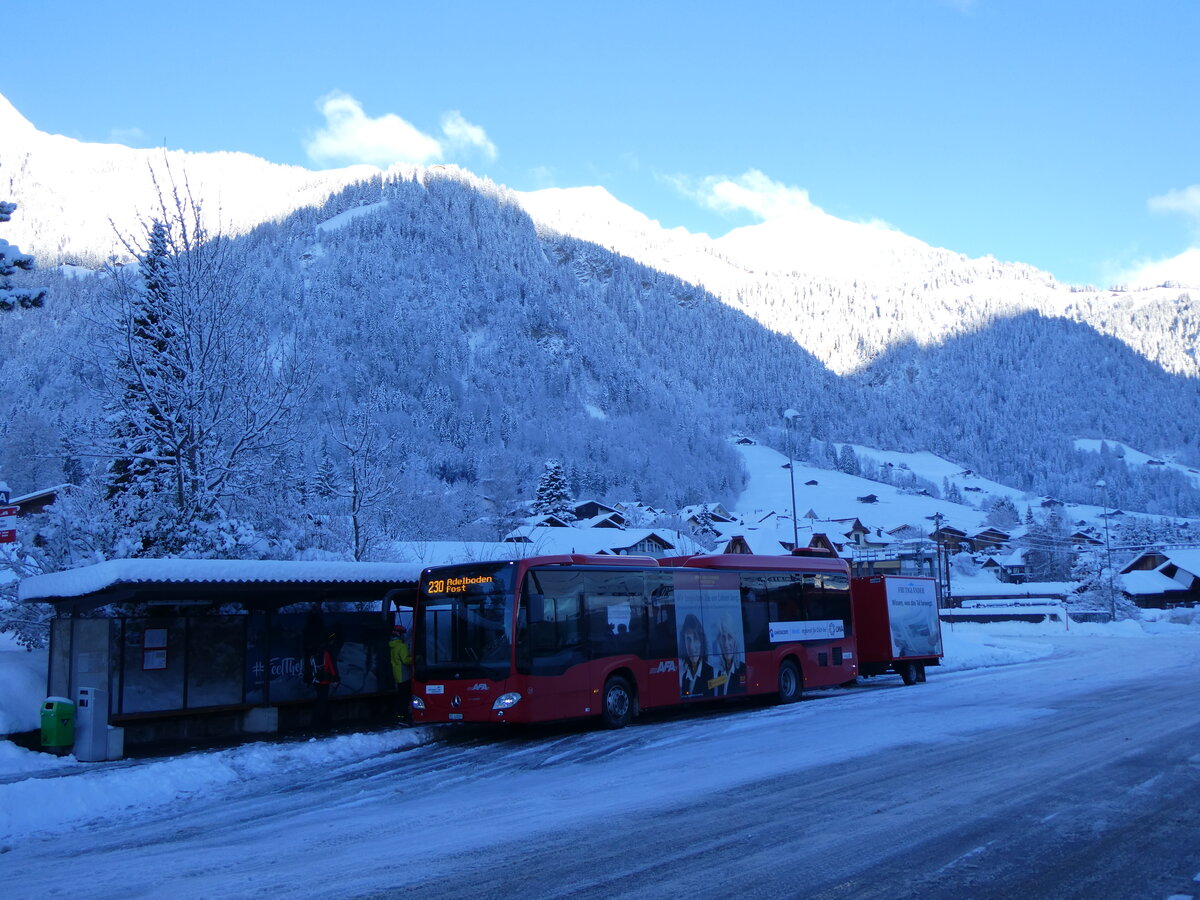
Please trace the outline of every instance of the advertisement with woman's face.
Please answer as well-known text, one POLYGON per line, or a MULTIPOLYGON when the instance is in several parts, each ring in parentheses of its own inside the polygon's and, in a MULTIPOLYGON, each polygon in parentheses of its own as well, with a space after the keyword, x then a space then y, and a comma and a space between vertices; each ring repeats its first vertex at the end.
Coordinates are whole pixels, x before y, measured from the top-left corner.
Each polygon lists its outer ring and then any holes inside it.
POLYGON ((717 696, 745 691, 746 672, 740 598, 740 579, 736 573, 705 572, 683 572, 675 576, 676 621, 679 625, 678 642, 680 677, 680 695, 682 699, 717 696))

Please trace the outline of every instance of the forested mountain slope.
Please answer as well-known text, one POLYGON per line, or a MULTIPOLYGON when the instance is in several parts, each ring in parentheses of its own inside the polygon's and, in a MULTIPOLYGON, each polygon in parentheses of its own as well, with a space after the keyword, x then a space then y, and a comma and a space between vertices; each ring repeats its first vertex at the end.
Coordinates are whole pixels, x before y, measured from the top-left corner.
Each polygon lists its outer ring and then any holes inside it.
POLYGON ((1031 266, 965 255, 930 245, 876 223, 851 223, 813 209, 741 228, 715 239, 677 229, 667 230, 597 187, 520 193, 519 200, 544 227, 588 239, 703 287, 774 330, 787 334, 842 375, 858 371, 896 344, 914 340, 926 347, 988 327, 996 319, 1032 312, 1079 322, 1116 338, 1170 372, 1200 376, 1200 310, 1188 286, 1170 285, 1135 291, 1067 286, 1031 266))
POLYGON ((1185 290, 1130 293, 1068 291, 1032 268, 964 257, 876 227, 831 224, 823 246, 802 243, 785 222, 741 230, 717 241, 659 227, 598 189, 520 196, 456 169, 406 170, 354 180, 361 172, 310 173, 235 155, 178 154, 89 145, 39 133, 7 107, 12 139, 0 147, 0 183, 21 205, 6 235, 40 257, 46 307, 5 315, 0 334, 0 475, 18 493, 102 472, 108 462, 89 439, 104 431, 107 413, 100 400, 112 275, 52 266, 63 261, 94 262, 116 247, 107 215, 130 232, 153 211, 155 153, 160 188, 188 183, 203 203, 207 225, 233 234, 237 295, 250 301, 254 326, 239 337, 246 351, 286 347, 312 375, 312 388, 290 412, 286 441, 259 460, 227 504, 259 529, 337 552, 345 537, 320 531, 348 507, 346 482, 368 470, 379 493, 362 514, 377 534, 394 538, 494 537, 500 514, 531 494, 547 457, 562 459, 577 494, 675 507, 703 500, 734 501, 744 477, 727 438, 745 432, 781 448, 786 441, 782 410, 796 409, 792 437, 799 454, 823 458, 830 441, 907 450, 929 449, 1032 492, 1091 501, 1101 471, 1113 486, 1114 503, 1164 514, 1198 514, 1200 498, 1176 472, 1110 473, 1111 460, 1073 450, 1075 438, 1107 438, 1190 465, 1199 463, 1195 315, 1185 290), (347 425, 370 436, 365 460, 347 445, 347 425))
MULTIPOLYGON (((261 340, 295 345, 314 366, 316 388, 296 411, 295 443, 264 465, 263 496, 237 498, 243 507, 282 496, 300 501, 331 448, 328 429, 339 408, 367 411, 391 437, 375 462, 395 476, 388 517, 398 531, 420 524, 435 537, 464 531, 500 499, 528 496, 547 456, 564 460, 576 490, 589 496, 639 498, 663 507, 737 495, 741 476, 726 438, 742 430, 782 446, 782 409, 798 409, 793 438, 804 453, 812 439, 936 451, 1040 493, 1090 490, 1093 473, 1072 468, 1074 437, 1104 435, 1136 446, 1196 458, 1197 381, 1170 375, 1117 342, 1078 324, 1025 313, 937 347, 901 345, 853 378, 837 377, 797 345, 689 284, 577 239, 537 231, 525 212, 500 189, 443 174, 354 185, 319 208, 305 209, 238 239, 241 286, 260 312, 261 340)), ((105 299, 106 277, 42 274, 52 299, 46 309, 7 317, 1 338, 3 357, 6 478, 19 490, 61 481, 62 441, 101 416, 87 385, 89 351, 99 339, 92 322, 105 299)), ((1163 512, 1196 512, 1195 502, 1184 489, 1163 512)))

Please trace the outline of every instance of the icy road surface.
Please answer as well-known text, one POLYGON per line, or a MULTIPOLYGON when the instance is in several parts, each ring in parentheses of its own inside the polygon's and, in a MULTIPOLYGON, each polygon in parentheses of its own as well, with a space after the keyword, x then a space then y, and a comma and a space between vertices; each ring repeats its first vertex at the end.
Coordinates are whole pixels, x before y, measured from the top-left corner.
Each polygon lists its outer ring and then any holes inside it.
MULTIPOLYGON (((1029 636, 1030 662, 961 671, 931 670, 927 684, 906 687, 889 675, 852 690, 817 692, 789 707, 753 706, 651 720, 616 733, 559 727, 527 732, 424 728, 398 733, 347 759, 324 755, 329 740, 297 745, 260 745, 254 757, 212 753, 10 782, 0 800, 27 803, 103 788, 173 766, 227 766, 229 777, 208 779, 206 791, 111 810, 97 820, 57 820, 49 813, 42 829, 9 834, 0 843, 0 872, 6 897, 464 897, 591 897, 1068 898, 1162 898, 1200 894, 1200 633, 1191 631, 1141 636, 1029 636)), ((154 795, 154 775, 146 775, 145 792, 154 795)))

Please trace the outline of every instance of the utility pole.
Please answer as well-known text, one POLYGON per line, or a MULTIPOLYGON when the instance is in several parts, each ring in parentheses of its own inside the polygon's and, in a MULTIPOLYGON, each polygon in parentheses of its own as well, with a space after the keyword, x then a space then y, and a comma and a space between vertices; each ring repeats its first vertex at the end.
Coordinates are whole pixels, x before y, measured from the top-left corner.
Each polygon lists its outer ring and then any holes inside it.
POLYGON ((795 486, 793 450, 792 443, 792 420, 800 415, 797 410, 790 408, 783 412, 786 427, 789 477, 791 492, 791 508, 793 523, 793 550, 798 548, 798 533, 795 486))
POLYGON ((943 547, 939 535, 944 517, 939 511, 932 516, 935 528, 931 536, 935 544, 936 567, 936 580, 939 596, 939 608, 945 608, 948 604, 948 583, 944 580, 943 569, 943 547))
POLYGON ((1105 510, 1103 515, 1105 530, 1106 564, 1108 576, 1108 586, 1111 621, 1116 622, 1114 575, 1112 563, 1110 533, 1109 529, 1110 507, 1107 482, 1104 478, 1096 483, 1096 487, 1100 487, 1104 490, 1105 510))

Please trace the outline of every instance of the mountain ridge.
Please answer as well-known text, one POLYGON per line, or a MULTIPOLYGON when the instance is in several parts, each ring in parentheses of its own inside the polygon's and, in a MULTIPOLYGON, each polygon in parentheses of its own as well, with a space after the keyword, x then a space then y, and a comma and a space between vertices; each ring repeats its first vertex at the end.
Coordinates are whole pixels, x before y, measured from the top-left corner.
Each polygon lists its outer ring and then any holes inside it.
MULTIPOLYGON (((937 270, 932 281, 872 295, 868 286, 796 275, 783 293, 703 237, 666 229, 597 188, 586 195, 592 206, 661 254, 696 255, 760 291, 732 303, 680 276, 571 233, 530 212, 521 195, 454 167, 411 168, 352 182, 326 199, 257 225, 234 242, 266 340, 303 348, 315 368, 315 394, 297 412, 297 440, 287 455, 264 463, 261 498, 239 497, 239 504, 262 502, 276 520, 306 517, 304 482, 313 479, 327 448, 330 397, 377 421, 395 440, 381 460, 399 483, 385 516, 440 537, 470 532, 486 504, 505 496, 528 496, 546 457, 562 458, 579 493, 675 506, 730 496, 745 477, 725 442, 730 433, 749 433, 778 448, 793 440, 799 455, 823 458, 829 447, 847 442, 908 451, 930 449, 1027 491, 1089 496, 1106 462, 1074 448, 1074 440, 1108 438, 1196 464, 1200 453, 1187 435, 1200 432, 1197 378, 1171 374, 1080 321, 1047 317, 1022 305, 963 306, 963 270, 937 270), (888 311, 970 325, 940 343, 888 311), (1053 389, 1064 372, 1087 373, 1095 366, 1095 386, 1076 383, 1071 397, 1053 389), (771 328, 745 310, 770 300, 781 327, 771 328), (1003 387, 1004 421, 989 415, 990 391, 1003 387), (851 378, 829 361, 862 359, 851 378), (1168 408, 1156 416, 1146 417, 1143 397, 1168 408), (785 426, 780 412, 789 407, 801 414, 785 426)), ((0 375, 12 388, 0 406, 0 444, 10 480, 21 489, 62 481, 52 447, 101 414, 87 395, 85 373, 75 362, 98 340, 88 321, 104 308, 104 278, 74 279, 46 270, 52 300, 38 315, 13 314, 0 334, 0 375)), ((1179 515, 1200 507, 1200 494, 1163 471, 1110 476, 1116 498, 1140 496, 1152 510, 1179 515)), ((1010 285, 1037 287, 1039 275, 985 260, 970 264, 1010 285)), ((1148 332, 1158 310, 1149 300, 1142 305, 1148 332)))

